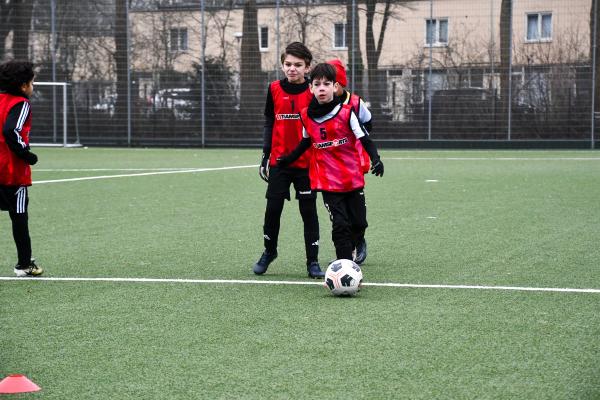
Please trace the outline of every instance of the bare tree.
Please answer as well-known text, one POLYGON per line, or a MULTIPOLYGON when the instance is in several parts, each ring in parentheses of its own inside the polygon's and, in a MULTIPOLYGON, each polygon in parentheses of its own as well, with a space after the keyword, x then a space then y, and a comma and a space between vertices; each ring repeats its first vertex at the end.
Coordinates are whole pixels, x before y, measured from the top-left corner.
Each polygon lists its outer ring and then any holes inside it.
MULTIPOLYGON (((241 47, 240 89, 240 111, 243 116, 253 116, 260 114, 260 110, 262 105, 263 86, 263 75, 261 72, 261 55, 259 50, 257 16, 256 0, 247 0, 244 5, 243 18, 243 33, 241 47)), ((251 119, 256 121, 256 118, 251 119)))
POLYGON ((358 1, 354 0, 346 0, 346 44, 348 44, 348 60, 347 65, 351 76, 354 76, 354 88, 352 88, 355 92, 362 93, 363 83, 363 76, 364 66, 362 58, 362 52, 360 46, 360 30, 358 1))
POLYGON ((4 0, 0 2, 0 57, 6 57, 6 40, 10 32, 14 32, 11 46, 14 58, 21 59, 29 59, 29 36, 31 28, 31 22, 33 6, 33 0, 4 0))
POLYGON ((382 110, 381 109, 386 97, 386 91, 382 75, 378 68, 380 57, 382 53, 385 35, 390 18, 400 18, 397 8, 400 7, 409 8, 410 0, 385 0, 382 5, 383 10, 377 5, 383 2, 376 0, 365 0, 366 16, 365 42, 369 83, 369 99, 371 103, 373 113, 380 114, 382 110), (380 17, 381 22, 378 37, 375 36, 375 24, 376 16, 380 17))

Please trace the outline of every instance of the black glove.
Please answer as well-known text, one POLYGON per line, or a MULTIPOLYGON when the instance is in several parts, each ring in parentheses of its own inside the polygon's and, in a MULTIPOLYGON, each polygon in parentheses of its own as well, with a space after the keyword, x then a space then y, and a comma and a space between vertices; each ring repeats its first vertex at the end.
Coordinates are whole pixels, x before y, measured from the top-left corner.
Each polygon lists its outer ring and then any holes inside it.
POLYGON ((384 166, 380 159, 377 159, 372 162, 371 170, 373 175, 382 177, 384 173, 384 166))
POLYGON ((289 155, 288 156, 284 156, 277 158, 277 167, 281 168, 285 168, 291 164, 292 163, 291 158, 289 155))
POLYGON ((268 182, 269 176, 269 156, 263 152, 261 162, 259 168, 259 174, 260 178, 264 180, 266 182, 268 182))
POLYGON ((28 151, 27 152, 23 154, 22 158, 30 165, 34 165, 37 163, 38 159, 37 155, 32 152, 28 151))

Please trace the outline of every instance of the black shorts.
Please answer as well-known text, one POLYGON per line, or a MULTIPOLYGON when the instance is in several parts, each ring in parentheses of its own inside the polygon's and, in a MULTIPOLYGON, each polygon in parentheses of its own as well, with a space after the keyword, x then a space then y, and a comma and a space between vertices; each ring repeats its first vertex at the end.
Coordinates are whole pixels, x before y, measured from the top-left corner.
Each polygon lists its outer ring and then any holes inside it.
POLYGON ((15 186, 0 186, 0 210, 12 212, 18 214, 24 214, 27 212, 28 202, 29 202, 27 186, 13 187, 15 186))
POLYGON ((266 198, 284 198, 290 201, 290 187, 293 183, 296 193, 295 199, 316 199, 316 192, 311 190, 308 169, 271 167, 269 171, 269 180, 266 194, 266 198))

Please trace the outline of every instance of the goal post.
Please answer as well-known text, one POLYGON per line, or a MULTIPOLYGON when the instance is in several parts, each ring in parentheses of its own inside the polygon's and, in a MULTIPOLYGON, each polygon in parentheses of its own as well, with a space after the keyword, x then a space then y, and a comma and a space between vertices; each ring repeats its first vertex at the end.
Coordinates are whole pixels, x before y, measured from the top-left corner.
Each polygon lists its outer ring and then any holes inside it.
MULTIPOLYGON (((47 146, 78 147, 80 146, 78 138, 71 144, 68 139, 69 134, 68 117, 68 91, 69 83, 65 82, 36 82, 34 84, 34 93, 31 100, 33 104, 33 109, 34 115, 38 115, 42 121, 39 121, 40 127, 39 129, 43 131, 42 141, 34 141, 31 146, 47 146), (36 92, 36 87, 51 88, 51 96, 44 90, 44 96, 37 96, 42 89, 36 92), (61 134, 59 131, 59 122, 62 127, 62 141, 58 139, 61 134), (40 114, 35 113, 38 107, 42 108, 40 114), (57 91, 59 96, 56 97, 57 91)), ((38 119, 34 117, 33 124, 35 126, 38 119)))

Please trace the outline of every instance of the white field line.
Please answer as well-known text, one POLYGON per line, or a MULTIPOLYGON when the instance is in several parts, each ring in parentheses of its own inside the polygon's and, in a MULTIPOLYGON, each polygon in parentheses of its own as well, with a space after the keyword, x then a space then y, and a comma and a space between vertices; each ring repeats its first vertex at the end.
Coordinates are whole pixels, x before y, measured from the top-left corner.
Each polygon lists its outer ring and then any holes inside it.
POLYGON ((187 169, 175 170, 161 171, 127 174, 107 175, 83 177, 51 180, 33 181, 35 185, 51 183, 72 182, 76 181, 95 180, 104 179, 121 178, 130 177, 147 176, 169 174, 187 173, 204 172, 226 170, 249 168, 256 168, 258 165, 250 165, 246 166, 237 166, 213 168, 207 168, 187 169))
POLYGON ((600 161, 600 157, 543 157, 538 158, 532 157, 384 157, 384 160, 408 160, 406 161, 416 160, 435 161, 433 160, 448 161, 600 161))
MULTIPOLYGON (((323 285, 323 281, 291 281, 267 280, 203 279, 137 278, 112 278, 108 277, 100 278, 56 277, 0 277, 0 281, 40 281, 63 282, 116 282, 139 283, 183 283, 206 284, 244 284, 267 285, 323 285)), ((390 283, 381 283, 367 282, 362 284, 363 286, 378 287, 411 288, 444 289, 483 290, 518 291, 541 292, 593 293, 600 294, 600 289, 588 288, 557 288, 505 286, 452 285, 436 284, 412 284, 390 283)))
POLYGON ((172 168, 70 168, 48 169, 34 169, 35 172, 90 172, 113 171, 174 171, 198 169, 194 167, 174 167, 172 168))

